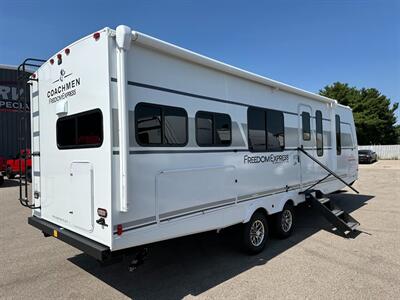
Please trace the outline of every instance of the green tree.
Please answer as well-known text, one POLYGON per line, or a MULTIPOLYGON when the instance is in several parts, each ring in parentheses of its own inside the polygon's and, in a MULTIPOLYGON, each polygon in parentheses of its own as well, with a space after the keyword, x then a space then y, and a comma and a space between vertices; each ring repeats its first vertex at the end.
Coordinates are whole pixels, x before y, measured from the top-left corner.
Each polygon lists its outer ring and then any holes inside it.
POLYGON ((391 106, 391 100, 380 93, 377 89, 371 88, 366 88, 358 89, 350 86, 346 83, 335 82, 331 85, 326 86, 318 92, 324 96, 335 99, 341 104, 352 107, 357 133, 358 144, 362 145, 375 144, 397 144, 399 131, 396 129, 396 120, 395 111, 397 110, 399 103, 395 103, 391 106))

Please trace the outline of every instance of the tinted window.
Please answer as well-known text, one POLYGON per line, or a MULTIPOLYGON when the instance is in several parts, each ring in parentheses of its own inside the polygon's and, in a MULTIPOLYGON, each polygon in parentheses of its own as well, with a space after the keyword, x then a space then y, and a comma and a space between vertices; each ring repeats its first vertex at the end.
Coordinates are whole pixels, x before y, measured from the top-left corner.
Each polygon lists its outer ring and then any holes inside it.
POLYGON ((186 129, 187 115, 185 110, 178 108, 173 108, 167 107, 163 109, 164 113, 164 143, 168 145, 181 145, 186 144, 187 134, 186 129))
POLYGON ((230 145, 231 143, 231 120, 229 116, 230 115, 222 114, 215 114, 215 143, 218 145, 230 145))
POLYGON ((208 145, 212 145, 213 141, 213 116, 211 113, 199 112, 196 115, 196 134, 197 144, 201 146, 208 145))
POLYGON ((336 130, 336 145, 337 155, 340 155, 341 153, 341 135, 340 120, 340 116, 338 115, 335 116, 336 130))
POLYGON ((248 108, 248 140, 250 152, 251 151, 257 152, 262 151, 282 151, 284 148, 284 117, 282 112, 271 110, 256 108, 248 108))
POLYGON ((282 151, 284 148, 284 120, 283 113, 278 111, 267 110, 267 151, 282 151))
POLYGON ((180 108, 144 103, 139 103, 135 109, 136 131, 136 138, 138 143, 143 146, 184 146, 187 142, 187 114, 185 110, 180 108))
POLYGON ((250 151, 266 151, 266 113, 264 109, 252 108, 248 108, 248 139, 249 147, 250 151))
POLYGON ((322 156, 323 154, 323 132, 322 115, 321 111, 317 110, 316 113, 316 138, 317 154, 318 156, 322 156))
POLYGON ((57 120, 56 131, 57 129, 57 142, 58 148, 63 149, 98 147, 101 146, 103 139, 103 124, 102 115, 100 109, 86 112, 61 118, 57 120))
POLYGON ((302 112, 302 124, 303 140, 310 140, 311 138, 310 118, 310 114, 307 112, 302 112))
POLYGON ((161 113, 161 109, 154 106, 142 105, 138 104, 135 111, 136 115, 135 117, 137 126, 137 135, 138 143, 143 145, 160 144, 162 143, 162 134, 161 113))
POLYGON ((216 113, 210 112, 200 112, 202 111, 196 113, 196 138, 198 146, 227 146, 231 144, 231 120, 229 115, 225 114, 216 113))

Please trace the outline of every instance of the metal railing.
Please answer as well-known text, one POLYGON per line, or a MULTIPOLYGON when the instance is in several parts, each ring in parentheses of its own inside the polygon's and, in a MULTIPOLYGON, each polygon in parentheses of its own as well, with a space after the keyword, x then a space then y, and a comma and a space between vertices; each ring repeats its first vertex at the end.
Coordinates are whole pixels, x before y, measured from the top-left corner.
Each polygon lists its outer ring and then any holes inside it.
POLYGON ((359 194, 359 191, 354 188, 349 184, 346 182, 338 175, 333 171, 316 159, 301 147, 298 147, 297 150, 300 151, 316 163, 326 171, 329 173, 329 174, 310 187, 308 188, 304 191, 301 193, 307 193, 305 192, 310 190, 310 189, 318 184, 327 178, 331 175, 333 176, 343 183, 348 187, 358 194, 359 194))

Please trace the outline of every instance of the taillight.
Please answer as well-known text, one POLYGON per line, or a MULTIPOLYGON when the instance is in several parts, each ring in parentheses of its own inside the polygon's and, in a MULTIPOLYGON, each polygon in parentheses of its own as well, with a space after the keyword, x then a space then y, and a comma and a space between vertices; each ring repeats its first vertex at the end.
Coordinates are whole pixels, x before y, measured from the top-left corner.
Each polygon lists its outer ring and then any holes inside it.
POLYGON ((97 210, 98 216, 105 218, 107 217, 107 210, 103 208, 98 208, 97 210))
POLYGON ((50 59, 50 64, 53 65, 54 63, 54 59, 50 59))
POLYGON ((97 32, 93 34, 93 38, 97 41, 100 37, 100 33, 98 32, 97 32))
POLYGON ((65 54, 68 55, 70 54, 70 49, 68 48, 65 49, 65 54))
POLYGON ((123 231, 123 228, 121 224, 117 225, 117 233, 119 236, 122 235, 123 231))

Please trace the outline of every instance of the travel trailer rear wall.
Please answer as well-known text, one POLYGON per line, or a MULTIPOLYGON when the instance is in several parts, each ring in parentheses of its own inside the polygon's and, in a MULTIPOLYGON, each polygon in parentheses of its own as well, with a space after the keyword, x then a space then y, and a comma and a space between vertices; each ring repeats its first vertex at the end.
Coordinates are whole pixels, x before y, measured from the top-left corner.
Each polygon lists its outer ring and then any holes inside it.
POLYGON ((28 219, 30 224, 86 252, 100 260, 109 258, 114 252, 159 241, 243 223, 243 244, 248 252, 257 253, 264 248, 269 232, 267 219, 271 219, 275 229, 283 237, 289 236, 294 227, 294 207, 309 198, 323 205, 338 219, 338 229, 352 230, 359 224, 348 215, 324 204, 328 201, 324 195, 338 190, 358 179, 357 143, 352 111, 333 100, 250 73, 134 31, 125 26, 119 26, 116 31, 105 28, 66 47, 42 64, 31 81, 33 180, 32 186, 33 216, 28 219))

